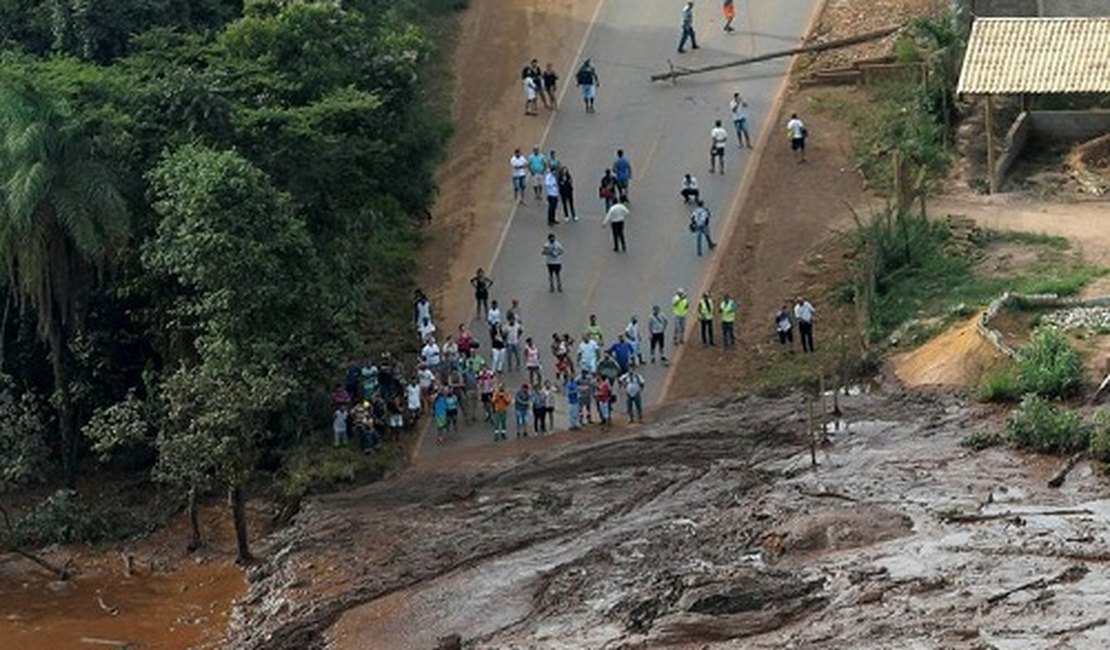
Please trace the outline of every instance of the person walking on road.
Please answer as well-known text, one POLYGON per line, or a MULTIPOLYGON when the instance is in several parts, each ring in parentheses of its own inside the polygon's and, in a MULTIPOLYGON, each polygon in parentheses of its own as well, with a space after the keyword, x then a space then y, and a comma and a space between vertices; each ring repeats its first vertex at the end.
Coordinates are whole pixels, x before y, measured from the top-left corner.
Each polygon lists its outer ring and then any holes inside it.
POLYGON ((513 191, 513 198, 523 205, 525 197, 528 171, 528 159, 522 153, 520 149, 515 149, 513 154, 510 159, 512 185, 513 191))
POLYGON ((578 221, 574 201, 574 188, 572 175, 565 165, 560 167, 557 173, 559 196, 563 208, 564 220, 574 221, 578 221))
POLYGON ((705 292, 698 304, 698 317, 701 341, 703 345, 714 346, 714 321, 715 307, 711 295, 707 292, 705 292))
POLYGON ((537 100, 541 91, 542 77, 542 71, 540 71, 537 60, 533 59, 522 71, 522 80, 525 97, 525 114, 530 116, 538 114, 537 100))
POLYGON ((625 237, 625 228, 626 220, 630 212, 627 206, 627 198, 622 198, 619 202, 613 205, 607 212, 603 220, 603 227, 607 225, 610 227, 612 233, 613 247, 613 252, 627 252, 627 247, 625 237))
POLYGON ((598 194, 604 203, 606 213, 616 201, 617 193, 617 189, 616 178, 612 175, 612 170, 607 168, 604 173, 599 185, 598 194))
POLYGON ((519 439, 527 436, 528 413, 530 409, 532 402, 531 392, 527 383, 523 383, 514 396, 514 404, 516 428, 516 438, 519 439))
POLYGON ((721 315, 722 329, 722 344, 725 349, 735 347, 735 324, 737 313, 738 303, 726 293, 723 298, 719 306, 719 310, 721 315))
POLYGON ((560 198, 559 182, 555 173, 549 169, 544 176, 544 186, 547 203, 547 226, 553 226, 558 224, 557 214, 560 198))
POLYGON ((636 421, 643 422, 643 403, 642 394, 645 384, 643 376, 634 368, 629 370, 619 378, 619 383, 626 396, 626 404, 629 424, 636 421))
POLYGON ((711 213, 702 200, 696 200, 696 207, 691 214, 690 221, 690 230, 694 233, 696 241, 696 251, 698 256, 702 256, 702 239, 704 238, 708 246, 709 251, 715 249, 716 245, 711 238, 710 229, 710 223, 711 213))
POLYGON ((805 144, 808 133, 807 129, 803 121, 794 113, 786 125, 786 129, 791 142, 791 149, 795 152, 795 156, 798 163, 805 162, 805 144))
POLYGON ((688 204, 691 200, 695 201, 700 198, 700 191, 697 179, 693 177, 690 173, 685 173, 680 188, 680 195, 683 199, 684 203, 688 204))
POLYGON ((730 112, 735 131, 738 139, 738 147, 743 148, 743 147, 752 148, 748 125, 749 114, 748 113, 748 102, 737 93, 733 93, 733 97, 730 103, 730 112))
POLYGON ((542 252, 546 261, 549 283, 549 292, 563 292, 561 281, 562 258, 565 251, 563 246, 557 239, 554 233, 549 233, 546 242, 543 247, 542 252))
POLYGON ((545 96, 545 104, 549 103, 548 108, 553 109, 557 109, 557 84, 559 77, 551 63, 548 63, 542 73, 542 89, 545 96))
POLYGON ((728 138, 727 132, 722 126, 721 120, 716 120, 714 126, 710 132, 710 173, 714 173, 719 165, 720 172, 723 176, 725 172, 725 151, 728 138))
POLYGON ((690 306, 689 300, 683 288, 678 288, 672 300, 672 311, 674 318, 674 322, 673 343, 675 346, 684 344, 685 340, 686 321, 690 306))
POLYGON ((507 440, 507 415, 513 400, 512 396, 507 391, 503 383, 499 383, 491 396, 491 407, 494 441, 503 440, 507 440))
POLYGON ((668 322, 658 305, 653 305, 651 316, 649 317, 648 328, 650 340, 650 355, 651 363, 655 363, 657 350, 664 366, 668 363, 665 353, 665 338, 668 322))
POLYGON ((677 50, 678 53, 684 53, 687 42, 691 44, 692 49, 699 49, 696 39, 696 35, 694 27, 694 2, 691 0, 687 2, 682 10, 681 19, 681 35, 677 50))
POLYGON ((791 354, 794 350, 791 314, 787 304, 784 303, 776 314, 774 319, 776 332, 781 346, 785 346, 789 344, 791 354))
POLYGON ((794 316, 799 328, 799 334, 803 351, 811 353, 815 351, 813 339, 813 321, 815 310, 811 303, 802 296, 798 296, 794 308, 794 316))
POLYGON ((612 166, 613 173, 615 177, 615 183, 619 200, 627 202, 629 198, 630 184, 632 177, 632 167, 625 155, 623 149, 618 149, 616 153, 616 158, 612 166))
POLYGON ((599 78, 595 68, 593 67, 590 59, 586 59, 576 73, 576 83, 580 90, 584 102, 586 113, 595 113, 595 102, 597 91, 600 86, 599 78))
POLYGON ((733 22, 735 18, 735 9, 734 0, 723 0, 723 6, 722 8, 725 21, 723 29, 724 33, 734 33, 735 29, 733 26, 733 22))
POLYGON ((493 280, 486 275, 483 268, 478 268, 474 276, 470 279, 470 283, 474 289, 474 293, 476 304, 476 312, 475 319, 480 318, 482 314, 488 310, 489 306, 489 289, 493 284, 493 280))

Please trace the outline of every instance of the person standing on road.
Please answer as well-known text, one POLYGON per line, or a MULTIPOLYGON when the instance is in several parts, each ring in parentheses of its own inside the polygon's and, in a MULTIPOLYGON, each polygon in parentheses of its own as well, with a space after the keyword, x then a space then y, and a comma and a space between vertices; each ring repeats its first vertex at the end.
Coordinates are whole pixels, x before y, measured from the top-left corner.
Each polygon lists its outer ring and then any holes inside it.
POLYGON ((617 191, 616 179, 613 175, 611 169, 607 168, 604 173, 599 185, 598 195, 604 202, 606 213, 616 201, 617 191))
POLYGON ((696 202, 696 207, 691 214, 690 221, 690 229, 695 234, 696 242, 696 251, 698 256, 702 256, 702 238, 706 240, 709 250, 715 249, 716 245, 712 240, 710 232, 710 223, 711 213, 702 200, 698 199, 696 202))
POLYGON ((579 87, 585 106, 586 113, 594 113, 596 95, 600 85, 598 74, 592 64, 590 59, 586 59, 576 73, 576 83, 579 87))
POLYGON ((564 165, 559 168, 557 175, 559 195, 563 210, 564 220, 574 221, 578 221, 574 201, 574 189, 572 176, 568 168, 564 165))
POLYGON ((524 353, 525 359, 525 364, 528 374, 529 382, 538 388, 542 381, 540 354, 540 350, 531 337, 525 339, 524 353))
POLYGON ((603 375, 597 374, 595 395, 600 424, 603 430, 607 429, 610 424, 610 410, 612 398, 612 388, 608 379, 603 375))
POLYGON ((744 98, 743 99, 737 91, 730 102, 730 111, 733 123, 738 139, 738 147, 743 148, 743 147, 752 148, 748 126, 748 104, 744 98))
POLYGON ((543 385, 543 392, 545 399, 545 412, 547 419, 547 428, 549 433, 555 432, 555 412, 557 404, 557 399, 558 387, 549 380, 544 380, 543 385))
POLYGON ((784 346, 790 344, 790 353, 794 352, 793 344, 792 323, 791 315, 787 304, 784 303, 775 316, 775 327, 780 344, 784 346))
POLYGON ((572 375, 566 378, 564 386, 567 402, 567 413, 568 429, 573 431, 580 429, 580 420, 581 416, 579 407, 580 399, 579 386, 577 378, 572 375))
POLYGON ((543 247, 542 252, 546 261, 549 283, 549 291, 553 292, 557 291, 561 293, 563 291, 561 280, 562 257, 565 251, 562 245, 556 238, 555 233, 549 233, 546 242, 543 247))
POLYGON ((527 66, 522 73, 522 81, 525 99, 525 115, 530 116, 538 115, 537 99, 540 92, 540 82, 532 73, 531 66, 527 66))
POLYGON ((707 292, 705 292, 698 304, 698 317, 701 341, 703 345, 714 346, 714 319, 715 307, 711 295, 707 292))
POLYGON ((588 324, 586 328, 586 334, 588 338, 591 338, 597 342, 598 346, 604 346, 604 335, 602 327, 599 324, 596 314, 590 314, 588 320, 588 324))
POLYGON ((490 364, 492 371, 501 376, 505 371, 506 341, 503 329, 500 324, 492 327, 490 332, 491 360, 490 364))
POLYGON ((627 202, 629 198, 630 184, 632 177, 632 167, 625 155, 623 149, 618 149, 616 153, 617 156, 612 166, 613 173, 615 177, 615 183, 619 200, 627 202))
POLYGON ((491 331, 502 324, 502 313, 499 304, 497 300, 492 300, 486 316, 486 322, 491 331))
POLYGON ((683 199, 684 203, 688 204, 691 200, 695 201, 700 198, 700 192, 698 182, 690 173, 685 173, 680 188, 680 195, 683 199))
POLYGON ((578 381, 580 400, 580 423, 584 425, 593 423, 592 417, 594 401, 596 394, 596 376, 583 369, 578 381))
POLYGON ((499 383, 491 396, 492 416, 494 441, 503 440, 507 440, 507 417, 510 406, 513 402, 513 398, 506 389, 503 383, 499 383))
POLYGON ((731 33, 735 32, 735 28, 732 25, 735 18, 735 9, 734 0, 723 0, 723 14, 725 19, 725 23, 723 29, 724 33, 731 33))
POLYGON ((686 321, 690 305, 689 300, 683 288, 679 287, 672 299, 672 311, 674 318, 674 324, 673 343, 675 346, 684 344, 685 338, 686 321))
POLYGON ((559 77, 554 69, 552 64, 548 62, 542 74, 542 80, 543 92, 546 97, 546 103, 549 102, 549 109, 557 109, 557 84, 559 77))
POLYGON ((558 224, 557 213, 560 197, 560 192, 558 179, 555 173, 549 169, 544 176, 544 185, 547 204, 547 226, 553 226, 558 224))
POLYGON ((643 405, 642 394, 645 384, 644 377, 634 368, 627 371, 619 380, 619 382, 626 396, 626 404, 629 424, 635 421, 643 422, 643 405))
POLYGON ((805 162, 805 143, 808 133, 804 123, 795 112, 786 125, 786 129, 791 142, 791 149, 795 152, 795 156, 798 163, 805 162))
POLYGON ((813 318, 815 313, 815 309, 810 302, 801 296, 798 296, 794 308, 794 316, 799 328, 799 334, 803 351, 811 353, 815 351, 813 339, 813 318))
POLYGON ((523 205, 526 191, 526 181, 528 173, 528 160, 522 153, 520 149, 515 149, 509 161, 512 170, 511 174, 513 193, 513 198, 523 205))
POLYGON ((522 323, 516 319, 516 314, 510 314, 507 319, 503 330, 506 346, 506 361, 507 371, 520 370, 522 366, 521 349, 521 343, 523 339, 524 329, 522 323))
POLYGON ((542 386, 538 384, 532 384, 532 389, 530 393, 530 397, 532 406, 533 430, 534 434, 546 433, 546 398, 543 392, 542 386))
POLYGON ((624 333, 626 338, 632 347, 634 363, 644 364, 641 345, 642 339, 638 317, 634 314, 626 326, 624 333))
POLYGON ((531 176, 531 183, 536 200, 540 202, 543 190, 545 173, 548 171, 548 160, 540 151, 539 146, 534 146, 532 152, 528 157, 529 172, 531 176))
POLYGON ((719 310, 721 315, 722 329, 722 343, 724 348, 731 348, 735 347, 735 323, 737 314, 738 306, 737 302, 726 293, 723 298, 719 306, 719 310))
POLYGON ((600 346, 596 338, 587 333, 581 342, 578 347, 578 361, 583 373, 587 373, 591 374, 596 373, 598 367, 600 346))
POLYGON ((478 373, 476 382, 484 412, 484 421, 489 422, 493 420, 493 399, 495 388, 495 377, 493 372, 488 368, 484 368, 478 373))
POLYGON ((715 124, 710 133, 710 173, 715 173, 718 162, 722 176, 725 172, 725 151, 728 138, 727 132, 722 126, 721 120, 716 120, 715 124))
POLYGON ((528 413, 532 403, 531 392, 527 383, 524 383, 514 396, 514 404, 516 428, 516 439, 527 437, 527 429, 528 413))
POLYGON ((679 53, 684 53, 686 44, 689 41, 692 49, 699 49, 696 39, 696 35, 694 27, 694 2, 691 0, 686 3, 682 11, 681 20, 681 35, 677 51, 679 53))
POLYGON ((474 289, 474 293, 476 304, 475 320, 480 318, 482 314, 489 309, 489 289, 493 284, 493 280, 486 275, 483 268, 478 268, 474 276, 470 279, 470 283, 474 289))
POLYGON ((620 201, 612 206, 607 212, 603 220, 603 227, 607 225, 611 228, 614 252, 627 252, 627 247, 625 237, 625 226, 626 220, 630 212, 627 206, 627 198, 622 198, 620 201))
POLYGON ((666 365, 668 361, 665 355, 665 335, 668 323, 659 306, 654 304, 652 308, 652 313, 649 319, 648 328, 650 340, 650 355, 651 363, 655 363, 657 349, 663 365, 666 365))

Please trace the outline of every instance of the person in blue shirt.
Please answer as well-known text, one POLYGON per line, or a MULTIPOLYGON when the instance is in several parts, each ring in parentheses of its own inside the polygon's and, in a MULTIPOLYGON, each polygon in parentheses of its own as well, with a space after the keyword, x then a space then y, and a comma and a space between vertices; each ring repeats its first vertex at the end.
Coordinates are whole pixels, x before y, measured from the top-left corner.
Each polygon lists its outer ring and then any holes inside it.
POLYGON ((568 427, 571 431, 579 429, 580 419, 579 405, 580 401, 579 389, 577 379, 571 374, 567 379, 564 386, 568 407, 568 427))
POLYGON ((632 176, 632 168, 630 163, 625 156, 623 149, 617 149, 617 157, 612 166, 613 173, 615 177, 617 190, 619 194, 618 199, 622 201, 627 201, 629 194, 629 187, 632 176))
POLYGON ((616 342, 609 347, 608 352, 616 361, 620 368, 621 374, 627 373, 635 351, 634 346, 628 342, 624 334, 620 334, 616 342))
POLYGON ((527 431, 528 413, 532 403, 531 392, 528 384, 524 383, 514 396, 514 407, 516 418, 516 437, 519 439, 527 436, 527 431))

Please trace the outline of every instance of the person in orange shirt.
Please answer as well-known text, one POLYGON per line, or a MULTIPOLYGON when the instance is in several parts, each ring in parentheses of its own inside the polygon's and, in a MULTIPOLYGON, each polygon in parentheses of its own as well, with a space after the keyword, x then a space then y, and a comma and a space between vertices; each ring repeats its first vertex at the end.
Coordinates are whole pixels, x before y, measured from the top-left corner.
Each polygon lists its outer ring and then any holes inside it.
POLYGON ((494 441, 507 439, 507 414, 510 406, 513 400, 512 396, 507 392, 503 383, 499 383, 494 391, 491 399, 494 441))

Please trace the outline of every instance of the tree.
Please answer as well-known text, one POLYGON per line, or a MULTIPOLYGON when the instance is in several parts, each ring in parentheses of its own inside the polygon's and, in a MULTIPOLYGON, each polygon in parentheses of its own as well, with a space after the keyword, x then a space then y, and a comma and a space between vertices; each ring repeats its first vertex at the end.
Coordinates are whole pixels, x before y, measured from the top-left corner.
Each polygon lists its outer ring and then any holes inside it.
POLYGON ((39 336, 48 344, 58 415, 59 448, 66 486, 74 487, 79 448, 67 372, 67 344, 74 332, 81 327, 90 291, 94 288, 117 253, 126 242, 130 224, 128 207, 109 168, 103 164, 77 121, 70 116, 65 104, 39 93, 28 84, 10 82, 0 89, 0 266, 6 271, 8 284, 20 306, 34 311, 39 336))
POLYGON ((274 189, 268 177, 238 153, 189 144, 171 153, 150 173, 155 210, 161 218, 154 239, 144 248, 143 263, 151 272, 171 278, 180 287, 173 308, 182 327, 193 334, 192 349, 177 359, 160 386, 166 421, 158 436, 159 459, 155 475, 191 490, 223 486, 232 500, 240 563, 250 561, 243 490, 252 473, 260 444, 270 436, 273 422, 304 380, 297 371, 305 342, 312 340, 308 327, 313 302, 307 288, 319 271, 305 227, 288 196, 274 189))

